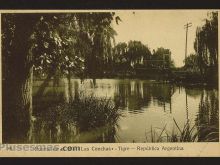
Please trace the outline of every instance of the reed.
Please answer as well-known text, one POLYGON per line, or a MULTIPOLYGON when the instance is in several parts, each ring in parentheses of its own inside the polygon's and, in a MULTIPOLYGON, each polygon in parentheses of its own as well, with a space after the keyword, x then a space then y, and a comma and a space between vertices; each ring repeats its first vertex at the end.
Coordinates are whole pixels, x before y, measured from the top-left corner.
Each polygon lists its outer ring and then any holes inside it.
POLYGON ((174 127, 171 133, 166 128, 166 124, 163 128, 159 128, 155 127, 154 129, 151 125, 150 131, 146 132, 145 133, 147 142, 153 142, 151 143, 160 142, 197 142, 201 141, 210 142, 214 142, 219 141, 218 134, 219 136, 217 128, 205 128, 208 129, 212 129, 212 131, 209 131, 205 137, 201 140, 200 136, 199 135, 199 130, 201 130, 197 128, 196 125, 191 126, 189 121, 187 121, 184 125, 182 129, 181 128, 175 119, 173 119, 175 127, 176 127, 178 131, 174 131, 174 127))
POLYGON ((117 124, 117 121, 121 115, 121 111, 119 110, 118 105, 114 103, 111 99, 103 98, 97 98, 93 96, 83 96, 82 94, 82 96, 67 103, 68 102, 61 102, 49 108, 43 116, 48 121, 52 123, 73 123, 82 131, 90 130, 91 129, 104 126, 108 124, 113 125, 117 124))

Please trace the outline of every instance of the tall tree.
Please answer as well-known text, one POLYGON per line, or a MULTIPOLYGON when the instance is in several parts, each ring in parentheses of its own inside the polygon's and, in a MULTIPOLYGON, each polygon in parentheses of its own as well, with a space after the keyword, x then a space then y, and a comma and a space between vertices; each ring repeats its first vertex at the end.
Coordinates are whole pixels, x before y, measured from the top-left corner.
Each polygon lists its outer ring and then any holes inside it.
POLYGON ((161 47, 159 48, 155 51, 153 52, 151 60, 152 60, 151 64, 152 66, 160 69, 165 68, 170 68, 174 67, 174 63, 172 59, 171 58, 171 51, 168 49, 161 47))
POLYGON ((56 75, 58 71, 64 74, 82 76, 84 69, 84 65, 92 63, 92 64, 96 63, 90 67, 94 73, 105 65, 106 58, 108 60, 111 54, 111 39, 115 34, 114 30, 111 27, 111 22, 114 18, 114 13, 83 13, 61 14, 52 14, 3 14, 2 17, 3 36, 2 34, 3 44, 3 59, 5 64, 3 68, 4 77, 3 86, 3 133, 3 142, 14 142, 27 141, 23 139, 28 138, 28 131, 31 124, 32 106, 32 93, 33 67, 36 72, 44 73, 48 76, 48 80, 52 77, 56 75), (83 61, 87 58, 87 63, 83 61))
POLYGON ((128 46, 127 58, 131 65, 138 64, 142 64, 144 59, 147 59, 151 54, 151 53, 148 47, 144 45, 139 41, 129 41, 128 46))
POLYGON ((32 54, 30 50, 32 46, 31 43, 31 36, 33 32, 33 29, 36 23, 40 19, 39 14, 3 14, 2 17, 2 41, 4 46, 3 51, 3 56, 5 64, 4 70, 3 91, 3 142, 18 142, 22 141, 28 137, 28 132, 31 124, 32 104, 32 87, 33 67, 32 54))
POLYGON ((215 76, 217 79, 218 65, 218 13, 216 12, 210 12, 212 13, 208 13, 208 18, 204 20, 206 21, 202 27, 198 27, 196 33, 196 38, 194 44, 194 48, 198 57, 198 61, 201 74, 205 77, 207 77, 209 75, 215 76))
POLYGON ((111 62, 113 58, 112 50, 114 42, 114 37, 116 34, 115 30, 112 28, 112 24, 111 24, 113 20, 117 20, 118 16, 116 18, 114 13, 94 13, 90 15, 90 19, 89 23, 91 28, 90 29, 90 35, 92 39, 92 52, 90 56, 88 56, 86 67, 89 76, 93 78, 99 76, 103 76, 103 74, 106 69, 105 69, 107 64, 108 66, 111 62))
POLYGON ((199 72, 198 57, 198 56, 194 54, 190 54, 185 60, 185 64, 184 68, 189 71, 192 72, 197 73, 195 72, 199 72))

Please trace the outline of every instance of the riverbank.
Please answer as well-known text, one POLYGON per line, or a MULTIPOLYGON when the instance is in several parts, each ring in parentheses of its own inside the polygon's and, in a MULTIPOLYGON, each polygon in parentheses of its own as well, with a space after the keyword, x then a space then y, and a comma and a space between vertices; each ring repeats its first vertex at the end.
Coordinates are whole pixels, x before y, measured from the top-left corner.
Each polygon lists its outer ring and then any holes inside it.
MULTIPOLYGON (((128 76, 104 76, 100 77, 96 77, 95 79, 90 77, 85 78, 83 79, 79 79, 83 82, 85 80, 91 80, 91 82, 95 83, 95 80, 102 79, 111 79, 128 80, 144 80, 156 83, 161 83, 165 84, 168 83, 173 84, 179 86, 196 87, 196 88, 205 87, 218 89, 218 81, 216 82, 211 82, 200 79, 195 79, 188 77, 184 79, 185 78, 179 77, 172 77, 168 79, 169 78, 164 78, 159 76, 156 78, 146 77, 128 76)), ((47 79, 45 78, 36 78, 36 77, 32 80, 35 81, 43 81, 47 79)), ((80 78, 74 77, 71 78, 74 79, 78 79, 80 78)), ((53 77, 50 81, 52 82, 54 80, 53 77)), ((61 79, 65 78, 64 76, 63 78, 59 78, 61 79)))

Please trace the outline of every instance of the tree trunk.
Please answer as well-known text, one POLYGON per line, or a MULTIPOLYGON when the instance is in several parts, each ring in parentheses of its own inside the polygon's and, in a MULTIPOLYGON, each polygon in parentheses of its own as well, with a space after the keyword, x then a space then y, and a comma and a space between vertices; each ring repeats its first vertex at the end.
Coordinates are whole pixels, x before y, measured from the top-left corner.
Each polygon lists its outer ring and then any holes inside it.
POLYGON ((75 94, 74 92, 75 96, 74 94, 74 99, 77 100, 79 99, 79 86, 78 82, 75 81, 74 84, 74 90, 75 94))
POLYGON ((69 70, 68 73, 67 77, 68 81, 68 92, 69 98, 69 102, 73 101, 72 87, 71 78, 71 74, 69 70))
MULTIPOLYGON (((16 67, 13 68, 15 69, 11 68, 14 77, 8 76, 3 85, 3 139, 3 143, 16 143, 20 142, 21 143, 27 141, 28 135, 29 130, 31 125, 32 105, 32 93, 33 75, 33 71, 32 67, 28 68, 24 67, 23 70, 29 70, 26 72, 20 72, 16 71, 16 67)), ((28 59, 20 59, 26 61, 28 59)))
POLYGON ((33 31, 33 27, 36 23, 38 16, 30 14, 16 14, 13 19, 15 26, 15 31, 14 35, 13 42, 12 50, 7 51, 11 51, 11 55, 3 54, 6 60, 7 70, 4 82, 3 83, 3 126, 2 124, 3 132, 3 143, 23 143, 28 141, 29 131, 31 126, 32 104, 32 88, 33 76, 32 55, 30 51, 31 46, 30 41, 30 37, 33 31))

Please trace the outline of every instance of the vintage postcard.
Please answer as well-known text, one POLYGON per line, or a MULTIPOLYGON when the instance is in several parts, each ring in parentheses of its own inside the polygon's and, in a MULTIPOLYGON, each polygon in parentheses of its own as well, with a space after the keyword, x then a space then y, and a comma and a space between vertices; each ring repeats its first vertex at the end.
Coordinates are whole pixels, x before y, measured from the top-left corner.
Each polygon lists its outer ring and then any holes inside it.
POLYGON ((1 29, 1 72, 0 145, 0 157, 23 156, 88 157, 120 157, 189 156, 220 156, 219 129, 219 36, 218 30, 219 10, 0 10, 1 29))

